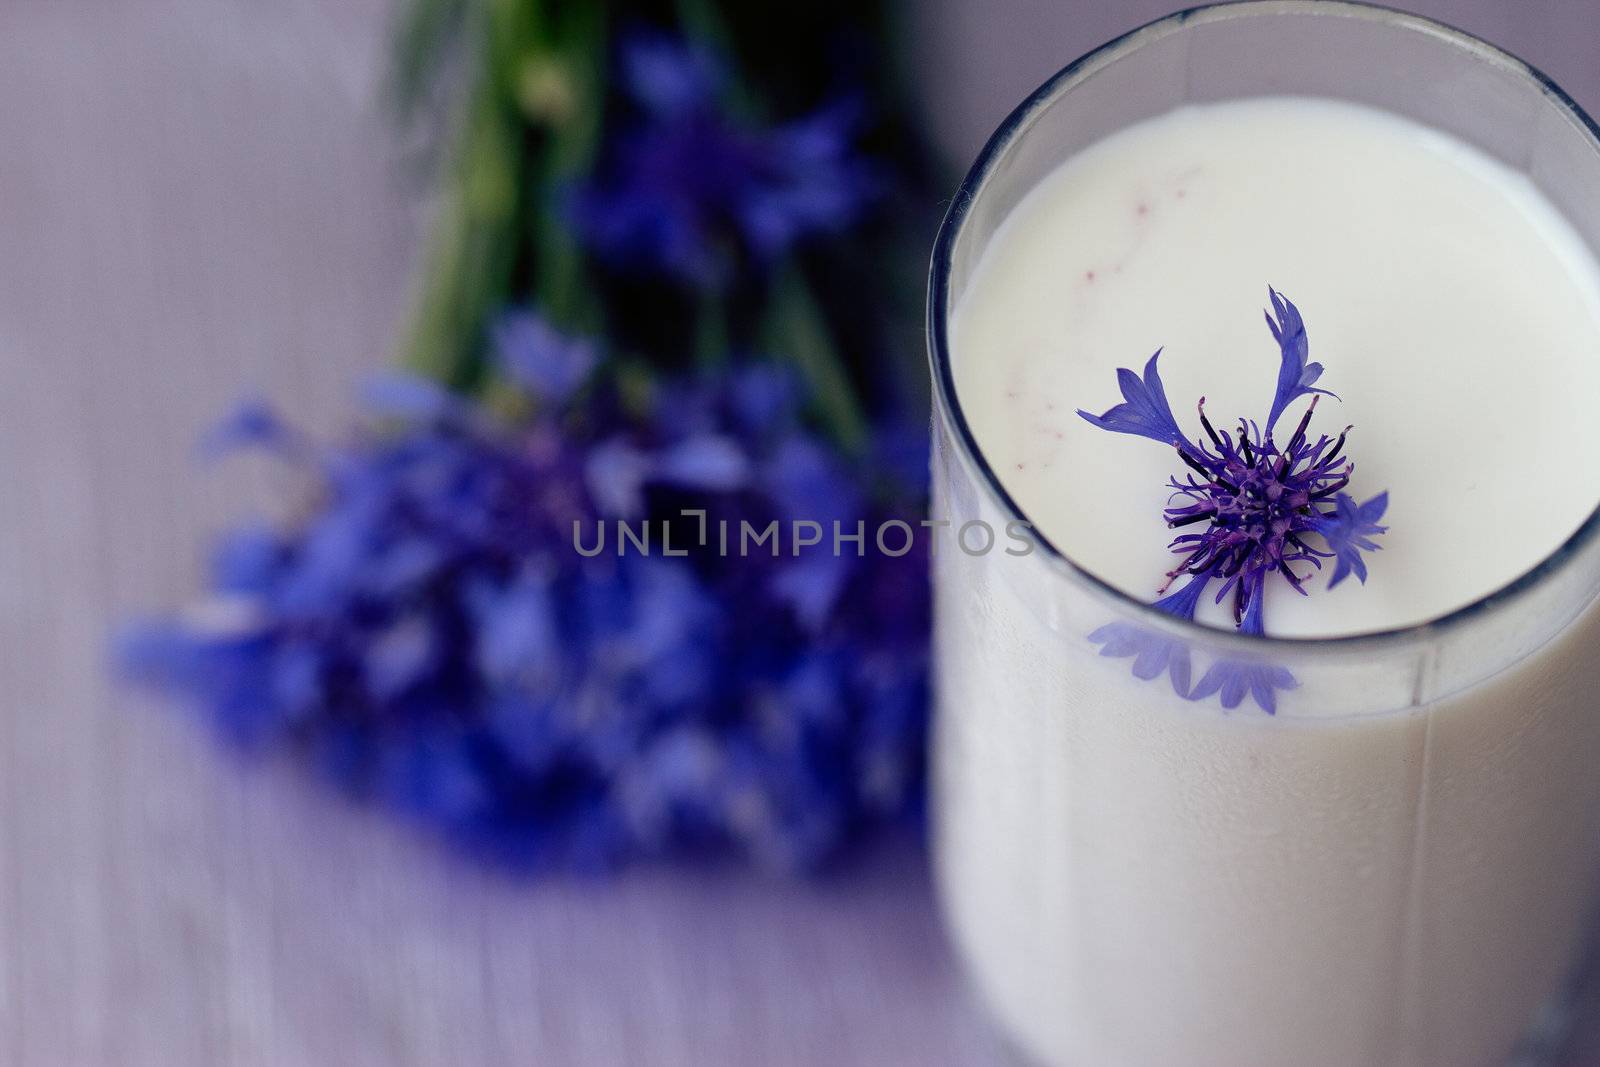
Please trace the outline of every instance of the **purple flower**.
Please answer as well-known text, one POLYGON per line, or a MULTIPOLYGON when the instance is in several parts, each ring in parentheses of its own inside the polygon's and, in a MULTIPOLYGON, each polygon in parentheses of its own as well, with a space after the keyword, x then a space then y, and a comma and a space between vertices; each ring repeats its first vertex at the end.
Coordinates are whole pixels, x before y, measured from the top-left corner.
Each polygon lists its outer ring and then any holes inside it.
MULTIPOLYGON (((1355 467, 1343 454, 1348 428, 1336 437, 1310 435, 1309 429, 1320 395, 1333 395, 1315 386, 1324 368, 1308 361, 1308 342, 1302 317, 1294 304, 1269 287, 1272 309, 1266 320, 1281 353, 1277 388, 1265 426, 1240 419, 1234 434, 1219 433, 1205 413, 1203 397, 1197 408, 1204 435, 1190 442, 1174 420, 1157 371, 1158 352, 1147 363, 1142 379, 1126 368, 1117 372, 1124 401, 1100 416, 1079 412, 1090 423, 1113 432, 1140 435, 1172 446, 1188 472, 1169 481, 1172 492, 1164 514, 1169 528, 1184 530, 1169 545, 1180 558, 1162 589, 1183 575, 1192 576, 1178 596, 1190 619, 1199 588, 1217 579, 1216 602, 1231 597, 1236 627, 1243 633, 1262 636, 1267 579, 1276 574, 1298 593, 1306 594, 1305 581, 1330 557, 1339 560, 1330 587, 1352 572, 1365 581, 1366 569, 1360 553, 1378 548, 1370 538, 1386 530, 1377 524, 1387 504, 1385 493, 1359 506, 1344 493, 1355 467), (1280 443, 1273 430, 1285 407, 1304 395, 1312 398, 1294 431, 1280 443)), ((1235 707, 1249 692, 1266 712, 1275 712, 1274 690, 1294 686, 1294 678, 1283 668, 1219 661, 1187 695, 1198 700, 1218 692, 1225 707, 1235 707)), ((1134 670, 1141 677, 1155 677, 1177 653, 1151 639, 1104 627, 1090 638, 1105 643, 1102 655, 1135 655, 1134 670)))
MULTIPOLYGON (((662 383, 642 410, 616 403, 604 381, 591 387, 580 411, 534 405, 525 421, 505 427, 474 406, 404 378, 383 387, 382 426, 332 447, 290 453, 320 485, 316 506, 290 528, 243 525, 217 547, 213 593, 198 609, 132 627, 122 647, 125 666, 190 698, 226 736, 253 748, 294 750, 352 792, 394 806, 470 848, 522 867, 604 868, 628 859, 725 850, 783 868, 816 866, 869 827, 914 813, 923 773, 928 607, 925 557, 865 554, 739 555, 696 543, 694 522, 674 526, 685 557, 577 553, 572 528, 622 514, 660 524, 686 506, 706 510, 709 521, 766 523, 811 506, 871 518, 920 515, 916 492, 885 492, 872 472, 809 435, 800 416, 806 398, 784 374, 741 368, 662 383)), ((523 336, 543 361, 520 380, 552 397, 582 377, 574 344, 539 326, 523 336)), ((266 412, 247 425, 280 425, 266 412)), ((245 437, 277 442, 280 432, 245 437)))
POLYGON ((574 191, 569 206, 573 223, 588 245, 616 270, 664 275, 688 286, 720 288, 730 282, 740 266, 767 264, 811 236, 838 232, 856 221, 879 187, 876 170, 853 153, 852 143, 859 121, 856 108, 836 105, 786 125, 763 131, 737 123, 718 101, 723 79, 717 65, 699 48, 662 37, 635 37, 622 46, 621 63, 629 96, 638 109, 637 121, 610 144, 597 175, 574 191))
POLYGON ((837 232, 855 222, 878 188, 874 171, 851 154, 851 143, 862 123, 861 108, 854 102, 839 103, 770 132, 762 139, 760 178, 749 182, 737 205, 739 228, 750 251, 763 263, 776 259, 811 235, 837 232))
POLYGON ((1353 572, 1364 585, 1368 572, 1361 552, 1377 550, 1381 547, 1369 538, 1386 532, 1387 527, 1377 524, 1387 509, 1387 493, 1383 492, 1360 505, 1346 493, 1338 494, 1334 502, 1334 512, 1321 515, 1312 527, 1324 538, 1337 560, 1334 572, 1329 583, 1329 589, 1335 586, 1353 572))
POLYGON ((1182 574, 1209 574, 1222 580, 1216 600, 1233 593, 1235 622, 1241 624, 1268 573, 1278 573, 1297 591, 1303 594, 1305 574, 1297 573, 1294 565, 1304 563, 1318 569, 1327 553, 1305 540, 1322 517, 1321 507, 1347 485, 1354 466, 1341 457, 1345 437, 1309 439, 1306 433, 1316 405, 1314 399, 1290 440, 1281 449, 1270 436, 1263 438, 1241 422, 1236 437, 1218 435, 1205 415, 1202 402, 1200 418, 1210 443, 1178 454, 1191 472, 1168 482, 1172 492, 1165 514, 1169 528, 1197 530, 1177 535, 1169 547, 1182 559, 1168 574, 1168 581, 1182 574))

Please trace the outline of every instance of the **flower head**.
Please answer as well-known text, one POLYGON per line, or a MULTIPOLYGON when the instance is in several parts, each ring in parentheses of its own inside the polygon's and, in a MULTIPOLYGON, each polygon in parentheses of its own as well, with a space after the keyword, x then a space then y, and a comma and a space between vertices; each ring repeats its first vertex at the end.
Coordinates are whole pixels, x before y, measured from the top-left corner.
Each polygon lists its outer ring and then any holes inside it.
POLYGON ((1200 406, 1200 419, 1208 439, 1190 452, 1180 446, 1178 455, 1190 471, 1169 481, 1172 494, 1164 515, 1170 528, 1189 530, 1176 536, 1170 546, 1182 559, 1167 575, 1168 582, 1184 573, 1220 579, 1217 601, 1233 593, 1235 622, 1242 627, 1251 610, 1259 612, 1267 574, 1277 573, 1302 595, 1307 574, 1295 569, 1301 563, 1317 569, 1328 554, 1306 540, 1323 516, 1322 508, 1347 485, 1354 466, 1342 457, 1345 436, 1309 438, 1308 427, 1316 406, 1315 397, 1291 437, 1282 445, 1242 421, 1235 436, 1218 434, 1200 406))
POLYGON ((786 869, 821 863, 863 829, 914 809, 921 781, 929 615, 925 555, 719 553, 714 523, 748 518, 756 528, 821 500, 869 519, 917 514, 917 497, 869 489, 867 472, 811 435, 800 416, 807 398, 794 379, 771 367, 739 368, 658 384, 652 400, 633 407, 607 400, 606 384, 583 380, 586 346, 521 316, 497 330, 509 376, 553 397, 583 386, 582 405, 528 404, 526 420, 506 426, 475 405, 414 379, 389 379, 379 391, 383 424, 333 447, 303 445, 284 454, 279 419, 258 407, 233 420, 244 440, 259 441, 302 464, 320 486, 316 504, 292 527, 242 526, 218 546, 210 597, 196 609, 134 627, 123 649, 127 666, 190 697, 224 734, 244 745, 295 749, 353 792, 385 802, 443 830, 451 839, 523 867, 596 867, 634 858, 723 848, 786 869), (673 519, 673 543, 689 555, 579 554, 572 529, 617 518, 673 519), (677 509, 702 508, 713 527, 705 545, 677 509))
MULTIPOLYGON (((1206 414, 1203 397, 1197 406, 1202 435, 1189 440, 1172 415, 1157 368, 1158 351, 1146 364, 1142 378, 1126 368, 1117 371, 1124 402, 1099 415, 1079 411, 1089 423, 1114 432, 1147 437, 1174 448, 1186 471, 1170 480, 1171 495, 1164 513, 1169 528, 1182 530, 1169 545, 1180 561, 1167 573, 1162 593, 1182 575, 1189 579, 1179 592, 1157 602, 1156 607, 1193 619, 1200 592, 1215 582, 1217 603, 1231 597, 1235 624, 1243 634, 1264 635, 1264 602, 1269 579, 1276 575, 1298 593, 1307 594, 1306 582, 1328 557, 1338 559, 1330 587, 1352 572, 1364 582, 1367 572, 1361 553, 1379 547, 1371 538, 1386 531, 1378 524, 1388 503, 1384 493, 1361 505, 1345 493, 1355 468, 1344 452, 1349 426, 1335 437, 1310 431, 1320 396, 1333 394, 1315 386, 1324 368, 1309 361, 1305 322, 1296 306, 1271 288, 1267 324, 1280 349, 1280 369, 1271 408, 1264 424, 1241 419, 1232 433, 1220 433, 1206 414), (1312 398, 1292 431, 1281 438, 1276 432, 1279 417, 1295 400, 1312 398)), ((1283 669, 1219 661, 1187 695, 1196 700, 1220 692, 1224 707, 1234 707, 1248 691, 1267 712, 1275 710, 1274 689, 1293 687, 1293 678, 1283 669)), ((1134 673, 1158 674, 1157 652, 1148 638, 1138 645, 1134 673)), ((1101 650, 1106 655, 1131 655, 1136 646, 1126 634, 1101 650)), ((1090 637, 1102 642, 1106 627, 1090 637)), ((1164 662, 1174 662, 1175 653, 1168 651, 1164 662)))
POLYGON ((625 88, 638 113, 633 124, 610 144, 596 177, 576 189, 569 204, 574 224, 588 245, 617 270, 666 276, 691 287, 720 287, 731 281, 739 265, 765 265, 808 237, 839 231, 856 222, 880 185, 876 169, 854 154, 852 143, 859 124, 858 108, 842 102, 788 124, 763 130, 735 120, 719 99, 725 78, 719 64, 701 48, 660 36, 635 36, 624 43, 621 56, 625 88))

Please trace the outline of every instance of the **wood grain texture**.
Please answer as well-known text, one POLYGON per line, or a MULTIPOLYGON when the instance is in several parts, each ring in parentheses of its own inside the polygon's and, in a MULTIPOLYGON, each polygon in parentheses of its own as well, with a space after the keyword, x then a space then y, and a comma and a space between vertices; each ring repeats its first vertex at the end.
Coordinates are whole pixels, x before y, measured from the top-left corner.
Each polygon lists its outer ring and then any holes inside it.
POLYGON ((249 509, 272 510, 293 493, 262 466, 198 467, 192 442, 241 391, 261 390, 314 429, 331 433, 346 417, 353 382, 388 358, 426 211, 376 103, 387 10, 384 0, 0 0, 0 1065, 369 1065, 988 1064, 1004 1055, 965 994, 936 922, 921 857, 910 847, 889 847, 839 879, 804 885, 707 872, 648 871, 611 883, 506 881, 456 861, 404 827, 310 787, 288 767, 242 767, 218 752, 195 722, 115 688, 104 669, 111 624, 137 610, 178 604, 197 590, 206 534, 249 509))

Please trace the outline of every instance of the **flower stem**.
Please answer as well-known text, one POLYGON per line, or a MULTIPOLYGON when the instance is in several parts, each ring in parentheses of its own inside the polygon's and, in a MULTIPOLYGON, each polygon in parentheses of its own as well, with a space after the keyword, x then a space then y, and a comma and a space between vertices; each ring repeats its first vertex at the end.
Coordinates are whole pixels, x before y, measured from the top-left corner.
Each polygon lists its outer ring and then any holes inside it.
POLYGON ((799 267, 791 265, 781 271, 773 284, 764 325, 764 340, 774 357, 792 359, 811 387, 820 421, 833 439, 844 449, 857 452, 866 442, 866 422, 855 387, 832 340, 824 315, 799 267))

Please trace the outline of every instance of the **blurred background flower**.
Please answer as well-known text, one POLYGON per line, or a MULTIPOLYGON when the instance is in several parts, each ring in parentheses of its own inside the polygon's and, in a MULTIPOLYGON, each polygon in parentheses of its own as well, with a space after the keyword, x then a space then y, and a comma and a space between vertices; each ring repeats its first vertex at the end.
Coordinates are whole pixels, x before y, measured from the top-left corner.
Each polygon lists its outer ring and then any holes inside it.
POLYGON ((791 251, 806 237, 843 232, 863 214, 876 188, 875 169, 852 150, 861 107, 844 101, 769 130, 742 126, 718 98, 725 88, 719 64, 706 49, 668 37, 638 35, 623 40, 618 53, 624 92, 636 113, 611 145, 598 172, 575 191, 571 219, 585 243, 618 272, 660 276, 687 287, 719 289, 734 285, 741 271, 760 272, 791 251))
POLYGON ((918 179, 919 156, 882 92, 863 76, 882 44, 871 8, 759 19, 752 40, 729 5, 689 4, 667 16, 649 6, 410 1, 400 42, 395 93, 404 118, 436 136, 445 195, 413 325, 409 372, 373 383, 366 424, 344 440, 318 445, 261 403, 246 403, 206 439, 206 452, 261 448, 299 469, 313 491, 298 520, 280 527, 242 524, 218 543, 209 598, 174 617, 142 620, 125 634, 123 660, 137 674, 191 698, 228 737, 254 751, 292 751, 348 789, 423 820, 477 853, 524 868, 609 868, 629 858, 730 853, 782 870, 814 869, 874 825, 915 818, 920 806, 927 693, 926 545, 888 553, 871 533, 886 519, 917 522, 925 493, 925 431, 914 354, 897 350, 881 318, 918 279, 879 271, 869 286, 818 282, 894 240, 889 191, 918 179), (825 536, 810 550, 721 551, 710 531, 815 522, 825 536), (621 520, 638 530, 674 529, 677 551, 579 550, 621 520), (770 36, 816 43, 789 55, 778 86, 748 77, 770 36), (866 537, 835 545, 834 527, 866 537))

